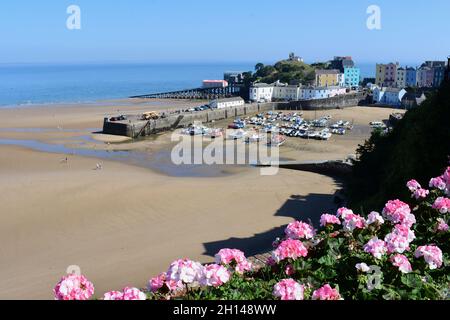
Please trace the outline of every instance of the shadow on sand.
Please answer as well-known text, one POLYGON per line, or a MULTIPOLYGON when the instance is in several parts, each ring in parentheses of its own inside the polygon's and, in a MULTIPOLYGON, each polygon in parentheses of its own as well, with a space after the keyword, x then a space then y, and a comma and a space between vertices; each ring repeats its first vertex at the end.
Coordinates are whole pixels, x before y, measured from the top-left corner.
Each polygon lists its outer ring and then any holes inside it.
MULTIPOLYGON (((336 195, 332 194, 308 194, 307 196, 297 195, 291 195, 289 199, 275 212, 274 216, 284 217, 288 217, 294 220, 309 221, 318 229, 321 214, 326 213, 335 213, 341 204, 336 199, 336 195)), ((230 248, 242 250, 247 256, 251 256, 264 253, 272 249, 272 242, 278 237, 284 237, 284 230, 286 226, 282 226, 271 229, 262 233, 259 233, 247 238, 231 238, 224 240, 206 243, 203 244, 205 249, 204 255, 213 256, 222 248, 230 248)), ((342 182, 334 178, 338 189, 342 186, 342 182)))

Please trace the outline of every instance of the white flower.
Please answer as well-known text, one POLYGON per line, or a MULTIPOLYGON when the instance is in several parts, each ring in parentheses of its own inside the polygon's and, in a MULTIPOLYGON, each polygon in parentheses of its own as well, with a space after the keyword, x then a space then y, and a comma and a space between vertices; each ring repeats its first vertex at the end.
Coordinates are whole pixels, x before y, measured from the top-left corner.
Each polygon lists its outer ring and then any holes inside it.
POLYGON ((370 267, 365 263, 359 263, 355 265, 356 269, 364 273, 366 273, 370 271, 370 267))
POLYGON ((381 225, 385 222, 381 215, 377 212, 376 213, 375 211, 370 213, 367 220, 367 224, 371 225, 374 224, 381 225))

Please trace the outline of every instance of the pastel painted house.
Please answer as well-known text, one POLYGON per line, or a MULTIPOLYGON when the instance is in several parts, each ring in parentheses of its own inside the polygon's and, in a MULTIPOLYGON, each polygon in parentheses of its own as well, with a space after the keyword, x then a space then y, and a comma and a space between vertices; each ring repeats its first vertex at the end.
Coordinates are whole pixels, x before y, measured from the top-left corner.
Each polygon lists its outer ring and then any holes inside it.
POLYGON ((343 85, 345 81, 345 77, 344 76, 339 70, 335 69, 330 69, 332 70, 316 70, 316 76, 315 83, 316 87, 338 86, 342 86, 343 85))
POLYGON ((417 85, 417 72, 416 68, 410 67, 406 67, 405 72, 405 83, 406 87, 416 87, 417 85))
POLYGON ((345 67, 344 70, 344 78, 345 86, 348 87, 358 87, 360 82, 360 69, 355 67, 345 67))
POLYGON ((405 88, 406 86, 406 69, 402 67, 401 67, 397 69, 396 83, 396 87, 399 88, 405 88))
POLYGON ((417 86, 420 87, 431 87, 433 86, 434 76, 434 70, 431 68, 427 66, 421 66, 417 71, 417 86))
POLYGON ((395 107, 399 107, 402 105, 402 101, 403 97, 407 94, 406 90, 402 88, 393 88, 389 87, 389 88, 385 87, 381 88, 377 87, 373 90, 373 104, 387 105, 395 107))
POLYGON ((396 85, 397 75, 397 71, 400 67, 399 63, 397 62, 398 63, 381 64, 377 64, 376 67, 376 84, 381 87, 393 87, 396 85))

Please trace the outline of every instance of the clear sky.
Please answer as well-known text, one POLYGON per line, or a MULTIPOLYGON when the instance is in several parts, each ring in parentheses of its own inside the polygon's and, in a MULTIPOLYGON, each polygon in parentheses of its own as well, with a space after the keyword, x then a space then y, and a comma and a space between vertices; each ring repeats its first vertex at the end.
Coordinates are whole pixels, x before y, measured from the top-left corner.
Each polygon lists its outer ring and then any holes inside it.
POLYGON ((114 61, 133 62, 204 62, 255 61, 270 62, 284 57, 292 50, 309 62, 331 59, 333 55, 352 55, 357 62, 381 62, 398 61, 402 63, 422 61, 426 59, 443 59, 450 54, 450 0, 338 0, 256 0, 124 0, 16 0, 0 2, 0 63, 67 62, 110 62, 114 61), (66 29, 67 7, 76 3, 81 9, 81 30, 70 30, 66 29), (366 28, 367 7, 374 4, 381 8, 381 30, 370 30, 366 28))

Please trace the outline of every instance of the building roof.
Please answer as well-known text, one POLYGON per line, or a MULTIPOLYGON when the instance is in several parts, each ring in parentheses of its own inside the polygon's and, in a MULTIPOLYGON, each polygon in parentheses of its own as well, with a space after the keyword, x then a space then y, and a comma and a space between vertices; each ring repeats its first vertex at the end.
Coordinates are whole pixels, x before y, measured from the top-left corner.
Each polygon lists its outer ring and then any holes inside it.
POLYGON ((319 69, 321 70, 316 70, 316 74, 318 75, 331 74, 339 74, 341 73, 340 70, 334 69, 319 69))

